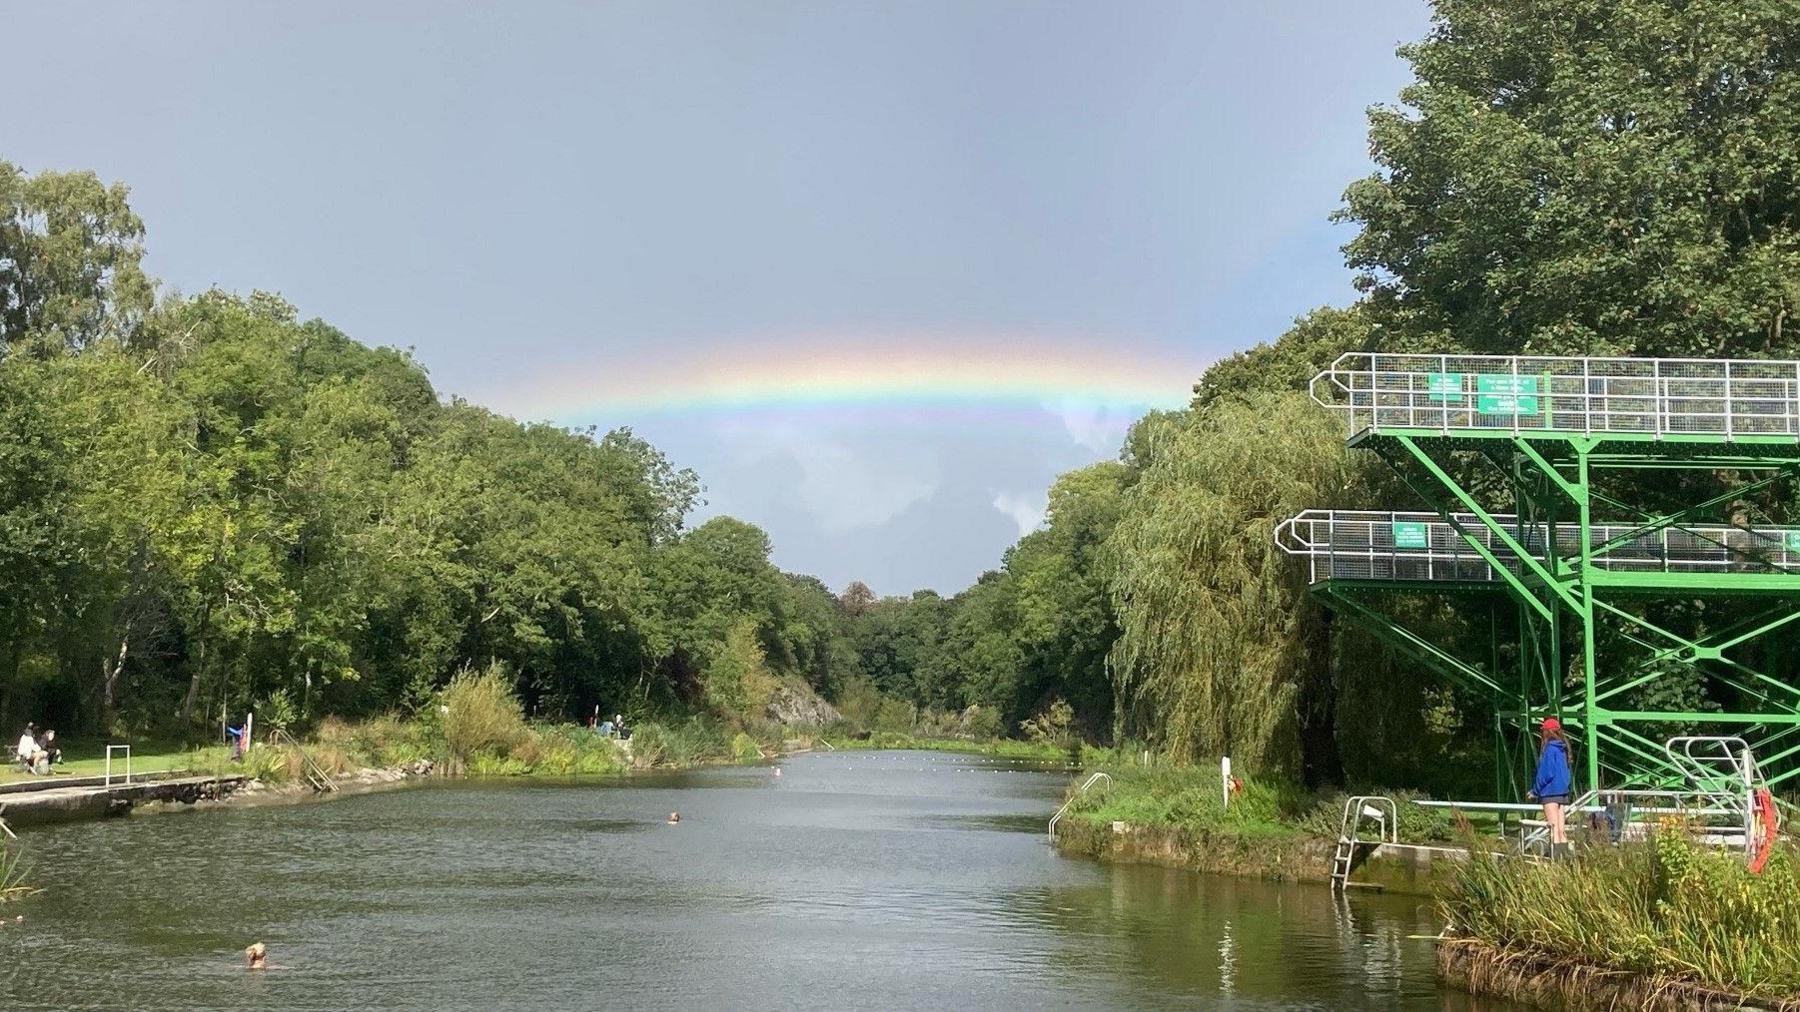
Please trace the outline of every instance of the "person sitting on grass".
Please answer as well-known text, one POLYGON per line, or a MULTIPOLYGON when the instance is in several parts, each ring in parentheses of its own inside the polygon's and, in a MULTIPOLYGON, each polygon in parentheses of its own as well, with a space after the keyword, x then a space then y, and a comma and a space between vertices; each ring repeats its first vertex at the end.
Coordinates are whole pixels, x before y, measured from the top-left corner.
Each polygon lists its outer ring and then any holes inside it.
POLYGON ((62 761, 62 751, 56 743, 56 732, 52 729, 46 729, 38 742, 39 749, 44 753, 46 764, 54 766, 62 761))
POLYGON ((1567 741, 1557 717, 1546 717, 1541 725, 1539 758, 1532 791, 1528 793, 1528 798, 1536 800, 1542 807, 1551 842, 1551 857, 1556 858, 1566 857, 1568 849, 1564 808, 1569 801, 1572 788, 1572 773, 1567 741))
POLYGON ((28 722, 15 748, 14 758, 29 771, 35 773, 48 773, 47 755, 36 741, 37 729, 35 725, 28 722))

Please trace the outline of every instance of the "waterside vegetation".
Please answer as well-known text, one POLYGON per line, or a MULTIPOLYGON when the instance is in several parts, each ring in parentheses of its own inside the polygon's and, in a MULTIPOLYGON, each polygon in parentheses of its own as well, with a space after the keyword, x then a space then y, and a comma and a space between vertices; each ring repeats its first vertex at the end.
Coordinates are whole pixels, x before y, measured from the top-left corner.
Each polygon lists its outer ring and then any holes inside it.
POLYGON ((1645 843, 1584 849, 1579 859, 1570 862, 1528 863, 1479 857, 1459 866, 1446 882, 1440 905, 1454 938, 1443 944, 1472 950, 1459 973, 1483 989, 1517 993, 1530 989, 1517 967, 1578 987, 1595 971, 1630 974, 1641 980, 1644 993, 1664 992, 1679 999, 1730 996, 1718 1007, 1735 1007, 1743 1001, 1788 1011, 1800 1007, 1800 849, 1790 843, 1777 847, 1761 876, 1751 874, 1740 857, 1696 846, 1672 826, 1645 843))

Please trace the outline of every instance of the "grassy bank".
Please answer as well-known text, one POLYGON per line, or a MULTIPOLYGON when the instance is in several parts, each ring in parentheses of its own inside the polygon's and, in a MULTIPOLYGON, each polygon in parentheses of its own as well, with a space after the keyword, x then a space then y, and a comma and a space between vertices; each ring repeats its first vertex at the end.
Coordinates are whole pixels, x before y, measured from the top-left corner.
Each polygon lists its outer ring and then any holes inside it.
MULTIPOLYGON (((1215 767, 1178 766, 1150 767, 1111 763, 1091 766, 1113 778, 1074 798, 1066 817, 1101 825, 1121 822, 1138 827, 1173 830, 1199 835, 1236 837, 1253 840, 1288 837, 1336 840, 1346 796, 1343 792, 1317 792, 1280 779, 1248 779, 1227 807, 1222 798, 1220 771, 1215 767)), ((1401 791, 1376 791, 1395 800, 1402 838, 1412 843, 1450 840, 1454 828, 1451 815, 1409 803, 1422 795, 1401 791)))
MULTIPOLYGON (((1800 1009, 1800 851, 1793 844, 1780 845, 1761 876, 1751 875, 1738 855, 1699 848, 1675 832, 1662 832, 1647 844, 1587 849, 1573 862, 1539 864, 1488 858, 1473 859, 1451 876, 1439 902, 1455 933, 1483 952, 1488 963, 1522 961, 1551 968, 1586 968, 1642 975, 1653 987, 1721 991, 1789 1010, 1800 1009)), ((1579 988, 1580 974, 1564 975, 1579 988)))
POLYGON ((1069 746, 1001 738, 978 738, 923 736, 903 732, 885 731, 874 732, 865 736, 840 730, 823 732, 818 739, 834 750, 916 750, 964 753, 1019 760, 1071 764, 1079 762, 1077 755, 1069 746))
MULTIPOLYGON (((191 750, 169 741, 134 742, 131 766, 134 775, 186 769, 191 761, 191 750)), ((106 771, 105 750, 106 742, 97 740, 79 740, 62 744, 64 761, 53 768, 56 776, 102 776, 106 771)), ((16 764, 10 764, 0 769, 0 784, 36 779, 36 775, 26 772, 16 764)), ((113 763, 113 773, 120 776, 123 771, 123 757, 115 755, 113 763)))

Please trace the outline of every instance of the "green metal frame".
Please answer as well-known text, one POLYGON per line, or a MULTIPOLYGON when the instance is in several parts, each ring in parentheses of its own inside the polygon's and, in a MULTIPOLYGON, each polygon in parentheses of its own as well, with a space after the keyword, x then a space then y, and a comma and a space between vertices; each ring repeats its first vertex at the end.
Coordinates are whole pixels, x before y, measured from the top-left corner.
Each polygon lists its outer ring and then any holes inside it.
POLYGON ((1800 475, 1800 444, 1790 437, 1739 438, 1496 430, 1383 429, 1360 432, 1349 443, 1376 453, 1492 567, 1498 580, 1478 585, 1438 581, 1324 580, 1313 591, 1330 608, 1455 683, 1489 695, 1493 703, 1497 789, 1502 796, 1522 794, 1521 776, 1535 751, 1534 725, 1542 716, 1557 714, 1573 732, 1588 786, 1667 784, 1677 779, 1649 725, 1660 723, 1719 726, 1746 738, 1774 785, 1800 776, 1800 686, 1763 670, 1743 654, 1800 623, 1800 572, 1654 571, 1602 568, 1607 553, 1637 534, 1681 527, 1755 489, 1800 475), (1483 591, 1514 603, 1518 614, 1517 671, 1501 672, 1497 641, 1484 665, 1460 659, 1380 610, 1374 590, 1433 593, 1483 591), (1596 488, 1595 477, 1607 470, 1695 469, 1750 473, 1722 493, 1673 513, 1642 511, 1596 488), (1666 676, 1671 669, 1689 669, 1737 697, 1736 708, 1725 712, 1629 709, 1621 698, 1666 676), (1747 604, 1728 625, 1689 637, 1650 617, 1658 606, 1699 600, 1747 604), (1605 635, 1644 651, 1641 663, 1630 669, 1599 671, 1597 643, 1605 635), (1596 509, 1633 515, 1640 526, 1628 537, 1598 541, 1596 509), (1526 531, 1548 530, 1550 546, 1573 531, 1578 549, 1570 556, 1527 550, 1526 531), (1495 467, 1488 481, 1467 481, 1456 455, 1474 453, 1495 467), (1504 494, 1517 519, 1509 522, 1482 500, 1504 494), (1488 539, 1518 558, 1510 566, 1488 548, 1488 539))

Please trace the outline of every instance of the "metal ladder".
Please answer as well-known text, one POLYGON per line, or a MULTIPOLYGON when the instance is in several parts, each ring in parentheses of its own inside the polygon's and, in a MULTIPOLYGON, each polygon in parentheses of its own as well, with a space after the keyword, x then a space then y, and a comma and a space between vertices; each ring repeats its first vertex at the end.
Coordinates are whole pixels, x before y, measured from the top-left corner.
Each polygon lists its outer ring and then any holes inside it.
POLYGON ((336 792, 337 788, 329 776, 310 756, 302 746, 282 729, 278 728, 271 731, 270 740, 275 743, 284 744, 291 748, 300 756, 302 777, 316 793, 327 793, 336 792))
POLYGON ((1351 796, 1346 802, 1340 826, 1340 834, 1334 855, 1331 876, 1331 886, 1336 890, 1344 890, 1355 884, 1349 881, 1358 846, 1364 843, 1361 833, 1365 822, 1373 820, 1377 832, 1372 842, 1376 848, 1385 843, 1397 843, 1398 826, 1397 811, 1394 801, 1386 796, 1351 796))
POLYGON ((1086 779, 1082 784, 1056 812, 1049 821, 1047 829, 1047 836, 1051 844, 1055 842, 1055 828, 1060 820, 1079 797, 1083 795, 1098 782, 1103 781, 1111 783, 1113 778, 1105 772, 1095 772, 1086 779))

